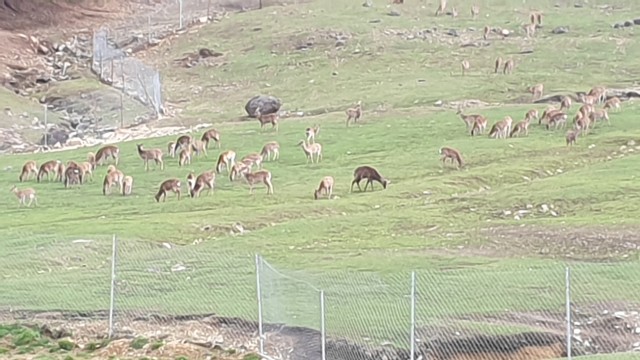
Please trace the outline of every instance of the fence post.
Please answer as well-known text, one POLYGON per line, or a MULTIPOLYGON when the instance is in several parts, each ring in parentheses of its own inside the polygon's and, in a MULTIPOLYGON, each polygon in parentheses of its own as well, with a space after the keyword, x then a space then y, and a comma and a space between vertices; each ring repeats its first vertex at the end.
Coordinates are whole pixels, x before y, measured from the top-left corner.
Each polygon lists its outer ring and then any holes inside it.
POLYGON ((44 147, 47 148, 48 146, 48 104, 44 103, 46 104, 43 104, 44 108, 44 147))
POLYGON ((572 326, 571 321, 572 323, 571 316, 571 272, 569 267, 566 267, 565 277, 566 297, 566 321, 567 341, 566 345, 567 357, 568 359, 572 359, 571 349, 572 347, 572 326))
POLYGON ((179 4, 179 29, 182 29, 183 27, 183 0, 178 0, 179 4))
POLYGON ((411 309, 410 313, 411 318, 410 329, 410 360, 415 360, 415 337, 416 303, 416 274, 414 270, 411 274, 411 309))
POLYGON ((114 324, 113 326, 114 318, 115 292, 116 280, 116 269, 117 247, 117 238, 114 233, 112 240, 112 252, 111 275, 110 296, 109 319, 109 323, 108 338, 112 338, 114 331, 114 324))
POLYGON ((321 358, 322 360, 326 360, 326 340, 325 317, 325 300, 324 291, 320 289, 320 306, 321 324, 320 322, 321 328, 321 352, 322 356, 321 358))
POLYGON ((260 271, 260 264, 261 260, 259 255, 257 254, 255 255, 256 275, 256 290, 257 294, 258 316, 258 320, 259 342, 259 349, 260 355, 264 354, 264 344, 263 331, 262 300, 261 292, 260 271))

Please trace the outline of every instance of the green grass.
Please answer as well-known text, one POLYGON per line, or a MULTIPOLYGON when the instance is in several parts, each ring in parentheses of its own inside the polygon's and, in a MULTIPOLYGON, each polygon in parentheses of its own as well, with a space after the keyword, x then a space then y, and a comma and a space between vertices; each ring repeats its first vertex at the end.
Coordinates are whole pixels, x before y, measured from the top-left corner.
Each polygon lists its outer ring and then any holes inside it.
MULTIPOLYGON (((431 107, 432 102, 476 98, 491 102, 528 101, 525 87, 541 81, 549 93, 584 91, 593 85, 627 86, 637 74, 637 48, 632 30, 612 30, 609 23, 627 18, 621 9, 610 16, 595 8, 555 8, 545 3, 545 26, 535 40, 524 42, 519 34, 483 48, 461 48, 462 40, 444 35, 428 40, 404 40, 386 30, 482 27, 486 22, 432 17, 433 9, 406 4, 400 17, 385 16, 386 8, 322 1, 311 4, 238 14, 177 41, 171 54, 178 55, 197 47, 212 47, 227 54, 229 62, 224 68, 162 69, 168 101, 186 100, 180 121, 222 121, 238 115, 250 95, 267 92, 283 98, 287 110, 343 109, 361 98, 366 109, 362 124, 346 128, 342 111, 308 118, 282 120, 279 132, 260 131, 257 122, 219 124, 224 150, 233 149, 241 157, 276 139, 281 145, 281 160, 264 164, 273 174, 275 195, 267 196, 263 187, 250 196, 246 185, 218 175, 215 195, 156 203, 152 198, 162 180, 213 168, 218 151, 211 149, 209 156, 181 169, 168 157, 166 170, 144 171, 133 142, 122 143, 120 169, 135 178, 133 197, 102 196, 101 183, 106 167, 99 167, 89 184, 68 189, 55 182, 30 183, 39 193, 39 207, 22 209, 8 191, 0 194, 0 229, 3 285, 0 303, 30 310, 95 310, 109 307, 111 233, 119 238, 117 316, 124 321, 134 311, 180 314, 210 313, 256 319, 254 253, 260 253, 274 268, 261 266, 265 321, 320 328, 318 288, 325 290, 328 334, 395 342, 405 347, 409 322, 410 273, 417 271, 418 324, 425 327, 448 324, 501 334, 528 327, 524 324, 493 326, 483 321, 483 315, 541 311, 561 317, 565 302, 564 269, 568 259, 573 271, 573 300, 578 306, 611 301, 634 303, 637 298, 638 251, 618 252, 575 242, 547 256, 542 248, 564 242, 563 232, 574 230, 587 237, 592 226, 632 229, 638 224, 637 179, 640 174, 635 153, 612 155, 631 139, 640 140, 636 102, 624 103, 622 112, 611 114, 612 126, 599 126, 570 151, 564 144, 564 131, 546 131, 534 124, 529 137, 504 140, 469 137, 454 110, 431 107), (385 191, 348 193, 354 167, 365 164, 376 166, 392 182, 385 191), (333 40, 318 40, 315 49, 300 53, 291 47, 319 29, 352 33, 346 49, 337 52, 338 66, 323 51, 336 52, 333 40), (325 150, 321 164, 306 164, 302 151, 295 146, 307 126, 322 124, 318 140, 325 150), (483 230, 521 227, 523 233, 542 226, 555 235, 537 245, 527 245, 524 237, 492 238, 483 230), (493 75, 490 70, 494 58, 533 46, 535 54, 516 58, 518 64, 514 76, 493 75), (460 171, 440 165, 438 149, 446 145, 460 149, 468 165, 460 171), (335 200, 313 201, 312 191, 326 174, 336 177, 335 200), (550 203, 559 216, 536 212, 518 221, 501 213, 550 203), (471 58, 473 68, 467 77, 459 76, 459 62, 471 58), (548 31, 558 25, 570 25, 570 34, 554 36, 548 31), (229 234, 236 221, 249 231, 237 237, 229 234), (471 325, 456 322, 459 315, 473 318, 471 325), (196 96, 188 91, 198 85, 207 90, 196 96), (162 247, 162 242, 188 246, 162 247), (608 265, 588 262, 607 259, 608 265), (180 264, 186 271, 171 271, 180 264)), ((24 160, 82 160, 94 149, 2 158, 1 183, 14 184, 24 160)), ((527 16, 519 1, 503 1, 485 9, 494 25, 514 27, 527 16)), ((485 114, 492 123, 508 114, 517 121, 532 107, 542 110, 545 106, 512 104, 466 111, 485 114)), ((169 137, 144 140, 145 147, 165 147, 169 137)), ((463 39, 481 37, 478 31, 463 34, 463 39)))

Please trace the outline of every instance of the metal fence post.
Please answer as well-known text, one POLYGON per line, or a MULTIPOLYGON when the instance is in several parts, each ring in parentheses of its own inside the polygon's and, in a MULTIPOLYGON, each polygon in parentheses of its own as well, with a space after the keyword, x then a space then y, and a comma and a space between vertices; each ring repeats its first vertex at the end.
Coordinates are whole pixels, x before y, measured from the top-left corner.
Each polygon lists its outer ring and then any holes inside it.
POLYGON ((183 29, 183 0, 178 0, 179 4, 179 29, 183 29))
POLYGON ((572 347, 572 326, 571 321, 572 323, 571 316, 571 272, 569 267, 566 267, 565 279, 566 291, 566 328, 567 334, 566 350, 568 359, 572 359, 571 349, 572 347))
POLYGON ((414 270, 411 275, 411 309, 410 313, 411 318, 410 331, 410 360, 415 360, 415 345, 416 341, 415 336, 416 309, 416 274, 414 270))
POLYGON ((109 324, 108 337, 111 338, 114 334, 114 314, 115 298, 116 276, 117 242, 117 238, 114 233, 112 241, 112 251, 111 274, 110 296, 109 319, 109 324))
POLYGON ((261 288, 260 275, 260 261, 261 261, 260 257, 257 253, 255 256, 256 274, 256 290, 257 294, 258 316, 258 320, 259 342, 259 349, 260 355, 264 354, 264 344, 263 327, 262 304, 261 288))
POLYGON ((48 146, 48 106, 46 103, 42 106, 44 106, 44 147, 47 148, 48 146))
POLYGON ((325 300, 324 291, 320 289, 320 312, 321 320, 320 318, 321 334, 321 348, 322 360, 326 360, 326 340, 325 317, 325 300))

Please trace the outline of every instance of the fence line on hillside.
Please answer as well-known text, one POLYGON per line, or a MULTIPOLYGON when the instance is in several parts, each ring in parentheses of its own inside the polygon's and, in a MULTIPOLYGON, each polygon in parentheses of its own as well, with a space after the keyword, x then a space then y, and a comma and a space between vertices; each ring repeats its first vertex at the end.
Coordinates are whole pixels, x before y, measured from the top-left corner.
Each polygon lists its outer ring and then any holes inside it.
POLYGON ((87 312, 98 309, 108 310, 108 316, 95 315, 104 323, 104 334, 112 337, 148 330, 152 336, 163 329, 177 336, 183 334, 179 323, 190 321, 183 336, 214 345, 223 340, 224 346, 254 349, 268 359, 329 359, 368 358, 437 359, 456 351, 501 351, 524 344, 548 347, 560 356, 573 357, 576 349, 582 353, 633 351, 640 341, 640 305, 635 299, 640 282, 636 278, 640 265, 632 263, 608 264, 534 265, 507 270, 482 267, 433 271, 416 271, 392 274, 365 272, 328 271, 316 274, 280 269, 259 255, 222 254, 213 246, 194 245, 188 246, 120 240, 114 236, 110 239, 63 241, 54 239, 39 243, 33 255, 8 259, 7 268, 1 268, 5 289, 25 289, 18 292, 0 291, 0 308, 7 306, 13 311, 25 310, 44 311, 55 309, 87 312), (48 274, 66 271, 70 274, 79 270, 66 281, 64 296, 59 295, 59 285, 48 280, 48 274), (202 334, 191 330, 194 323, 208 325, 202 334), (48 269, 24 269, 40 263, 48 269))

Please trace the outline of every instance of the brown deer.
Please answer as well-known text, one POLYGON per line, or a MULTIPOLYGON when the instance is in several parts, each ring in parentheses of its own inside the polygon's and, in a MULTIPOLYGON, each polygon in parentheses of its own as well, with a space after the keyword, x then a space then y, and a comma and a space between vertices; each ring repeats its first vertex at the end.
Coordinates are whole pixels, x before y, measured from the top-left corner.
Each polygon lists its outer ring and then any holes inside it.
POLYGON ((566 113, 560 111, 549 116, 549 120, 546 125, 547 130, 549 130, 552 126, 555 130, 559 127, 561 128, 565 128, 566 126, 566 122, 568 117, 566 113))
POLYGON ((539 116, 539 114, 538 110, 534 109, 530 109, 525 115, 524 120, 530 122, 533 120, 537 120, 539 116))
POLYGON ((347 116, 346 125, 348 127, 351 120, 356 124, 361 117, 362 115, 362 108, 361 101, 358 101, 355 107, 351 108, 348 108, 345 112, 347 116))
POLYGON ((184 149, 190 148, 191 142, 192 144, 192 139, 191 135, 186 134, 179 137, 178 137, 176 141, 173 149, 173 153, 177 155, 179 154, 179 150, 184 149))
POLYGON ((231 170, 229 174, 229 179, 230 181, 234 181, 238 176, 243 175, 248 172, 251 172, 251 164, 248 162, 241 162, 243 161, 236 163, 233 165, 231 170))
POLYGON ((461 155, 459 151, 453 148, 449 147, 443 147, 439 149, 439 154, 444 156, 442 156, 441 160, 444 166, 446 164, 446 160, 448 159, 452 162, 451 163, 455 162, 457 163, 457 167, 460 168, 464 165, 464 162, 461 155))
POLYGON ((503 65, 503 61, 502 57, 498 57, 495 61, 494 73, 496 73, 497 74, 499 70, 503 65))
POLYGON ((492 127, 489 133, 489 137, 499 139, 501 138, 504 139, 507 137, 511 130, 512 119, 510 116, 506 116, 503 120, 496 122, 492 127))
POLYGON ((223 152, 219 155, 215 170, 216 170, 216 173, 220 173, 222 169, 223 165, 225 167, 229 173, 234 164, 235 164, 236 154, 234 151, 230 150, 223 152))
POLYGON ((591 113, 592 113, 596 110, 595 109, 594 105, 588 104, 584 104, 579 108, 578 112, 584 116, 585 117, 589 117, 591 113))
POLYGON ((440 0, 440 4, 435 13, 435 16, 438 16, 444 14, 447 6, 447 0, 440 0))
POLYGON ((614 109, 617 111, 621 109, 621 102, 619 98, 617 97, 613 97, 605 101, 603 108, 607 110, 614 109))
POLYGON ((487 126, 488 121, 485 117, 481 116, 481 117, 476 118, 471 129, 470 134, 472 136, 479 135, 483 134, 487 126))
POLYGON ((534 24, 527 24, 523 25, 523 27, 525 34, 527 38, 531 38, 535 36, 536 29, 536 25, 534 24))
POLYGON ((581 94, 580 97, 582 103, 584 104, 591 105, 595 105, 598 99, 596 96, 592 95, 587 95, 581 94))
POLYGON ((179 166, 181 167, 187 164, 191 164, 192 154, 191 148, 184 148, 180 151, 179 158, 179 166))
MULTIPOLYGON (((74 168, 78 170, 78 175, 80 183, 81 184, 85 183, 88 177, 93 181, 93 175, 92 164, 89 162, 85 162, 77 163, 74 161, 68 161, 67 166, 67 170, 70 168, 74 168)), ((67 172, 63 171, 66 177, 67 172)))
POLYGON ((262 168, 262 155, 257 153, 252 153, 245 156, 241 159, 241 162, 246 163, 252 167, 255 164, 258 169, 262 168))
POLYGON ((38 169, 36 161, 32 160, 28 160, 30 161, 25 162, 22 168, 21 173, 19 177, 19 182, 28 181, 32 174, 35 178, 36 177, 38 173, 38 169))
POLYGON ((560 110, 565 111, 563 110, 568 110, 570 109, 572 105, 572 101, 570 97, 568 96, 563 96, 560 103, 560 110))
POLYGON ((161 149, 144 149, 143 144, 137 144, 137 150, 139 157, 143 160, 145 171, 149 171, 149 161, 154 161, 156 168, 159 164, 162 171, 164 168, 163 153, 161 149))
POLYGON ((191 149, 195 152, 196 156, 200 156, 202 154, 206 157, 208 156, 207 151, 207 147, 206 143, 200 140, 194 140, 191 145, 191 149))
POLYGON ((589 119, 582 116, 581 116, 579 112, 578 114, 574 120, 574 129, 580 131, 586 135, 588 134, 590 125, 590 121, 589 119))
POLYGON ((327 196, 328 199, 331 199, 334 183, 334 178, 331 176, 325 176, 321 181, 318 188, 314 192, 314 198, 316 201, 319 197, 319 196, 323 194, 327 196))
POLYGON ((67 188, 72 185, 80 185, 82 182, 82 176, 79 167, 75 164, 70 164, 67 168, 64 173, 64 187, 67 188))
POLYGON ((66 167, 67 168, 64 163, 60 162, 57 167, 55 174, 56 181, 64 182, 65 175, 66 171, 66 167))
POLYGON ((315 137, 318 136, 320 130, 320 126, 316 124, 315 126, 306 128, 305 133, 307 142, 315 142, 315 137))
POLYGON ((132 194, 133 184, 133 177, 131 176, 125 176, 122 183, 122 195, 124 196, 128 196, 132 194))
POLYGON ((469 61, 465 60, 464 59, 461 63, 462 73, 462 75, 463 77, 470 68, 470 64, 469 61))
POLYGON ((601 121, 606 120, 608 125, 611 125, 607 110, 605 109, 598 109, 590 113, 589 118, 594 127, 598 121, 601 121))
POLYGON ((467 115, 463 114, 462 109, 463 108, 459 107, 456 113, 457 116, 458 114, 465 124, 468 131, 473 125, 476 120, 483 117, 482 115, 475 114, 467 115))
POLYGON ((566 138, 566 145, 568 146, 572 146, 577 143, 578 136, 580 135, 580 130, 571 130, 569 131, 568 131, 565 138, 566 138))
POLYGON ((44 175, 46 175, 48 180, 51 180, 50 176, 52 175, 56 176, 58 172, 59 165, 62 164, 59 160, 51 160, 41 164, 41 165, 37 174, 36 178, 37 182, 41 181, 44 175))
POLYGON ((538 123, 539 125, 548 123, 551 117, 555 116, 556 114, 563 113, 561 110, 550 107, 543 112, 542 116, 538 119, 538 123))
POLYGON ((304 140, 300 140, 298 144, 302 149, 305 154, 307 159, 307 164, 311 159, 311 163, 314 163, 314 154, 316 159, 315 163, 321 160, 322 156, 322 147, 320 143, 307 144, 304 140))
POLYGON ((475 4, 471 6, 471 15, 474 20, 479 16, 480 10, 479 6, 476 4, 475 4))
POLYGON ((264 145, 260 153, 263 158, 263 161, 267 161, 276 160, 279 158, 279 152, 280 146, 278 142, 273 141, 268 143, 264 145), (273 154, 273 159, 272 157, 273 154))
POLYGON ((519 137, 520 136, 523 132, 525 136, 528 136, 528 131, 530 123, 530 121, 526 117, 525 120, 519 122, 515 124, 510 134, 511 139, 515 136, 519 137))
POLYGON ((119 160, 119 155, 120 149, 115 145, 106 145, 98 150, 93 158, 95 166, 101 165, 106 161, 110 159, 114 159, 114 163, 117 167, 119 160))
POLYGON ((111 194, 111 188, 117 184, 120 189, 120 193, 122 190, 124 180, 124 176, 123 172, 119 170, 113 165, 109 165, 107 169, 107 173, 105 176, 103 183, 103 195, 111 194))
POLYGON ((538 100, 542 97, 544 89, 544 85, 542 84, 537 84, 527 88, 528 92, 532 94, 532 101, 538 100))
POLYGON ((602 86, 594 86, 588 93, 587 95, 590 96, 594 97, 596 100, 596 102, 601 103, 605 101, 606 99, 606 88, 602 86))
POLYGON ((154 197, 157 202, 160 202, 160 197, 162 200, 165 203, 168 192, 172 192, 176 194, 179 201, 181 198, 181 183, 179 179, 171 178, 173 179, 168 179, 162 182, 160 185, 159 191, 157 193, 154 197))
POLYGON ((221 147, 220 138, 220 133, 215 129, 211 129, 202 134, 201 141, 204 142, 208 150, 208 148, 211 141, 215 141, 217 145, 217 149, 221 147))
POLYGON ((199 197, 201 192, 206 188, 208 189, 208 195, 211 195, 213 193, 215 186, 215 180, 216 174, 212 171, 205 171, 199 175, 195 178, 190 189, 190 194, 192 198, 199 197))
POLYGON ((36 206, 38 205, 36 191, 31 188, 25 188, 21 190, 14 185, 10 190, 18 199, 21 206, 25 205, 29 208, 34 201, 36 206), (26 202, 27 198, 29 200, 28 205, 26 202))
POLYGON ((277 112, 276 113, 266 114, 262 114, 260 108, 257 108, 255 114, 256 118, 259 120, 261 127, 262 130, 266 124, 272 124, 272 129, 276 130, 277 133, 278 129, 278 124, 279 116, 277 112))
POLYGON ((359 166, 354 171, 354 178, 351 184, 350 191, 351 193, 353 190, 353 185, 356 184, 361 192, 362 190, 359 184, 363 179, 367 179, 364 190, 365 192, 370 183, 372 192, 373 190, 373 181, 377 181, 382 185, 385 190, 390 182, 390 181, 386 179, 374 168, 370 166, 359 166))
POLYGON ((265 184, 267 188, 267 194, 273 194, 272 175, 270 171, 263 169, 253 173, 249 172, 245 172, 244 176, 249 186, 250 194, 253 194, 253 189, 255 185, 261 182, 265 184))
POLYGON ((167 149, 168 153, 171 158, 175 158, 175 154, 176 155, 174 151, 175 145, 176 143, 173 141, 169 141, 167 145, 167 149))
POLYGON ((515 66, 514 60, 513 59, 509 59, 505 62, 503 70, 503 74, 510 74, 512 73, 515 66))

